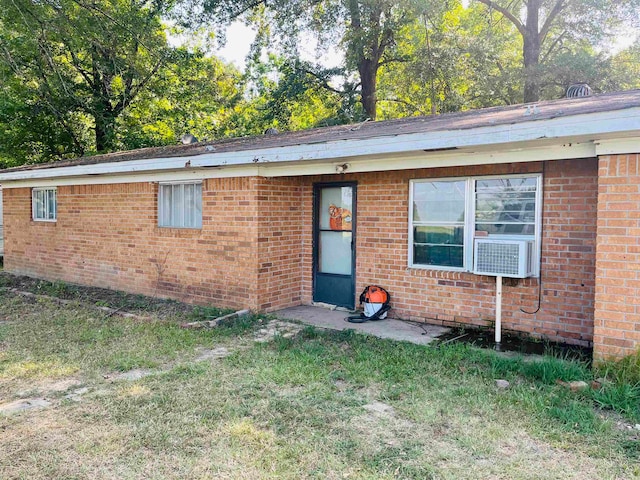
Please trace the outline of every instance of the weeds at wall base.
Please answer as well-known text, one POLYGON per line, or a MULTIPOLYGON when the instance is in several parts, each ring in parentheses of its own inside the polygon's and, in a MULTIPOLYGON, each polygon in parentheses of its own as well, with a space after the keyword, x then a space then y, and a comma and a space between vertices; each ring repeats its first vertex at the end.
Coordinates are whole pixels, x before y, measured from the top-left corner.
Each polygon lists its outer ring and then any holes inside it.
POLYGON ((601 389, 592 393, 594 401, 602 408, 616 411, 635 421, 640 423, 640 349, 635 354, 616 360, 607 360, 599 363, 594 367, 594 372, 605 381, 601 389))

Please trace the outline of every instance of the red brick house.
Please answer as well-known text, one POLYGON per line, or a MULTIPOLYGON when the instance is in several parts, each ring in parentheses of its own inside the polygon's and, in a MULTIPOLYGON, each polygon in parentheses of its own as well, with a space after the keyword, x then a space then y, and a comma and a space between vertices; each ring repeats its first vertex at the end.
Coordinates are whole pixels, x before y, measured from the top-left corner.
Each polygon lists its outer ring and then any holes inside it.
POLYGON ((548 339, 594 346, 596 357, 627 355, 640 346, 640 90, 574 99, 568 99, 428 117, 411 118, 109 154, 44 165, 27 166, 0 172, 4 193, 5 269, 13 273, 235 308, 270 311, 317 301, 352 307, 365 284, 380 284, 392 293, 392 316, 431 323, 491 325, 495 316, 496 279, 488 275, 498 262, 480 248, 508 245, 517 249, 516 278, 504 280, 502 327, 548 339))

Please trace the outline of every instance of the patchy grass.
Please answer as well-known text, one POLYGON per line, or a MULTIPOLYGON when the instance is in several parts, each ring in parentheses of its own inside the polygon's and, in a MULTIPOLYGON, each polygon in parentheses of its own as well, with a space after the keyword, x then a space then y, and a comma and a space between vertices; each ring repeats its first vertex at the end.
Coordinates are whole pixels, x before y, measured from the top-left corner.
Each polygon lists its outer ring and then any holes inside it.
POLYGON ((495 478, 524 479, 640 478, 638 438, 598 412, 589 393, 570 393, 554 380, 585 380, 594 375, 584 364, 551 358, 533 363, 504 357, 465 345, 448 344, 437 348, 380 340, 348 332, 322 333, 308 327, 292 340, 279 337, 262 345, 251 341, 257 317, 215 330, 197 331, 179 329, 174 318, 142 323, 115 317, 105 318, 88 309, 25 299, 4 293, 0 300, 0 335, 0 403, 17 398, 17 392, 28 389, 45 395, 50 382, 71 376, 90 389, 80 403, 64 399, 63 392, 48 395, 55 401, 51 408, 1 418, 0 478, 51 478, 390 479, 462 479, 495 478), (108 382, 102 374, 133 368, 157 368, 159 373, 133 382, 108 382), (224 346, 234 353, 222 360, 194 362, 198 348, 224 346), (495 378, 509 379, 512 387, 504 391, 495 387, 495 378), (385 404, 382 410, 364 406, 385 404))
MULTIPOLYGON (((197 320, 199 314, 199 308, 194 306, 172 300, 155 298, 102 288, 79 286, 60 281, 49 281, 23 276, 17 276, 0 271, 0 288, 11 288, 39 295, 46 295, 66 300, 73 300, 100 307, 108 307, 139 314, 151 313, 162 318, 168 318, 178 315, 194 316, 197 320)), ((226 310, 210 308, 204 310, 210 313, 218 312, 222 314, 231 312, 226 310)))
POLYGON ((620 412, 629 418, 636 422, 640 422, 640 350, 635 355, 631 355, 617 361, 609 361, 599 364, 596 369, 596 373, 605 379, 605 382, 602 389, 593 393, 593 398, 595 402, 603 408, 609 409, 620 412))
MULTIPOLYGON (((13 322, 0 328, 0 343, 11 347, 0 349, 0 393, 6 385, 67 376, 78 373, 93 380, 110 371, 125 371, 135 368, 153 368, 169 361, 175 360, 182 354, 210 341, 215 334, 211 331, 197 332, 180 328, 175 318, 146 322, 126 321, 116 316, 106 315, 80 306, 61 306, 52 301, 26 299, 9 294, 0 294, 0 317, 13 322)), ((214 333, 219 337, 224 329, 214 333)))

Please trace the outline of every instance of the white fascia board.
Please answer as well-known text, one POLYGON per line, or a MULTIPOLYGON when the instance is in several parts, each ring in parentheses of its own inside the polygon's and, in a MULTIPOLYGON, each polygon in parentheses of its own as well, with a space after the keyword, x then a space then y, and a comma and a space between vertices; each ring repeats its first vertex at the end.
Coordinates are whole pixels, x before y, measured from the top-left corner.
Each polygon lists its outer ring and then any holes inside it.
POLYGON ((209 153, 193 156, 148 159, 11 172, 0 174, 0 182, 68 177, 72 176, 128 174, 139 172, 153 172, 194 168, 221 168, 240 165, 259 166, 271 163, 346 160, 356 157, 430 151, 457 148, 479 147, 491 145, 511 146, 516 149, 518 143, 554 139, 569 141, 590 136, 595 140, 614 134, 640 131, 640 106, 628 109, 571 116, 515 124, 481 127, 462 130, 451 130, 378 137, 358 140, 347 140, 233 152, 209 153))
POLYGON ((336 167, 348 161, 345 173, 359 173, 431 168, 437 168, 481 165, 532 162, 568 159, 595 158, 595 145, 591 142, 586 142, 540 147, 532 147, 493 151, 454 151, 429 153, 425 152, 409 152, 405 154, 399 154, 352 159, 341 159, 332 163, 308 162, 293 165, 289 164, 267 165, 261 166, 260 175, 266 177, 298 176, 305 175, 336 174, 336 167))
POLYGON ((634 137, 621 139, 603 140, 596 142, 596 153, 598 156, 605 155, 628 154, 640 154, 640 136, 634 137))
MULTIPOLYGON (((640 132, 640 107, 613 112, 597 113, 529 122, 525 123, 474 128, 465 130, 453 130, 380 137, 363 140, 345 140, 316 144, 309 144, 256 151, 227 153, 223 165, 236 164, 246 160, 246 155, 250 155, 252 163, 260 164, 278 162, 347 159, 351 157, 409 152, 422 152, 494 145, 510 145, 516 149, 518 143, 538 140, 542 141, 551 139, 562 140, 569 142, 573 139, 597 138, 625 132, 640 132)), ((192 159, 191 165, 204 167, 221 165, 205 155, 192 159)))
POLYGON ((211 178, 230 178, 256 176, 260 176, 260 169, 255 166, 243 166, 235 168, 219 169, 183 169, 149 172, 122 173, 98 175, 85 175, 38 179, 25 179, 3 182, 4 188, 42 187, 56 186, 85 185, 100 185, 147 182, 151 183, 168 182, 183 182, 205 180, 211 178))
POLYGON ((83 176, 42 179, 28 179, 4 182, 5 188, 39 187, 77 185, 175 181, 202 180, 209 178, 223 178, 257 176, 268 177, 281 177, 336 174, 336 166, 347 163, 347 173, 435 168, 492 164, 516 163, 568 159, 591 158, 595 157, 595 144, 591 142, 538 146, 533 142, 520 148, 502 149, 485 148, 474 151, 455 150, 440 152, 409 152, 387 155, 379 155, 337 159, 331 162, 323 161, 308 161, 272 164, 230 166, 226 168, 210 169, 185 169, 170 171, 83 176))

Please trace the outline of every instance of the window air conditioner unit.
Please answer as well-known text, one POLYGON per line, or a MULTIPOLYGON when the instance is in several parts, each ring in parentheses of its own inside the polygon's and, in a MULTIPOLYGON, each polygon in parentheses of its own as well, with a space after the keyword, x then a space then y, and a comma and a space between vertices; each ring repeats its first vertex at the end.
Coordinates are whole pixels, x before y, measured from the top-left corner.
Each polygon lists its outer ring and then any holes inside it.
POLYGON ((480 275, 496 276, 516 278, 526 278, 533 275, 534 242, 522 240, 499 240, 488 238, 475 239, 474 248, 474 266, 473 273, 480 275))

